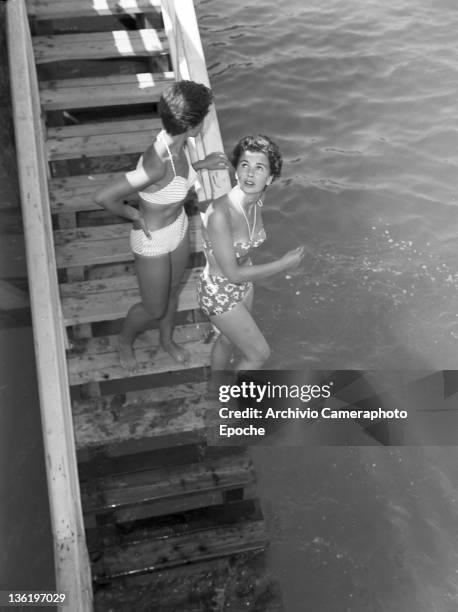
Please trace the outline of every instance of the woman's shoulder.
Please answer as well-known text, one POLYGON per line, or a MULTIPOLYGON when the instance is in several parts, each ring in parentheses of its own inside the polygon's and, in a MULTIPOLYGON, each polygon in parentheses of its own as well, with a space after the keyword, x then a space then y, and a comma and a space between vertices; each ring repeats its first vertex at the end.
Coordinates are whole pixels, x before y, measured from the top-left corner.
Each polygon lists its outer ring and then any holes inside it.
POLYGON ((157 152, 154 141, 144 153, 141 158, 143 167, 150 176, 154 176, 157 180, 161 178, 165 175, 166 171, 166 167, 165 162, 157 152))
POLYGON ((227 225, 230 221, 230 217, 227 194, 217 198, 210 203, 207 209, 206 214, 208 224, 214 227, 220 227, 223 225, 227 225))

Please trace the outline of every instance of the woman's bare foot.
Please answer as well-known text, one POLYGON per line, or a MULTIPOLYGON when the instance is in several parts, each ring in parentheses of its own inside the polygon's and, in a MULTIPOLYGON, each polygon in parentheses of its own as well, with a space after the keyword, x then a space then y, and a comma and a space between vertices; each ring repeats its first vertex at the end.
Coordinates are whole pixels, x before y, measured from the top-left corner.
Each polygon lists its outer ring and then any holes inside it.
POLYGON ((132 343, 128 342, 121 336, 119 336, 118 341, 118 349, 120 364, 123 369, 131 373, 135 372, 138 366, 135 356, 133 348, 132 343))
POLYGON ((181 346, 177 344, 172 341, 165 343, 166 342, 161 342, 163 348, 173 359, 179 363, 186 364, 191 360, 191 356, 188 350, 181 346))

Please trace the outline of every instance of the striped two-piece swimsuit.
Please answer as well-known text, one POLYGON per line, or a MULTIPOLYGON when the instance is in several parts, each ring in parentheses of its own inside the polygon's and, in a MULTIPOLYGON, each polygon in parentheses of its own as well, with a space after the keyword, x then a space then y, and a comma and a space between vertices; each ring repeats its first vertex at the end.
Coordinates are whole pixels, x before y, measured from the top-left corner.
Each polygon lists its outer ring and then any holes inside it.
MULTIPOLYGON (((164 227, 150 231, 151 238, 147 237, 142 229, 137 230, 132 229, 130 235, 130 243, 132 251, 136 254, 149 257, 162 255, 174 251, 184 238, 188 227, 188 219, 183 206, 180 213, 172 223, 164 227)), ((164 205, 174 204, 184 200, 189 190, 196 183, 197 175, 188 158, 189 169, 187 177, 177 175, 172 155, 165 138, 165 134, 162 130, 157 137, 161 139, 165 145, 174 175, 173 179, 165 186, 158 189, 151 185, 144 188, 138 194, 143 204, 164 205)), ((143 155, 137 164, 137 168, 143 168, 143 155)))

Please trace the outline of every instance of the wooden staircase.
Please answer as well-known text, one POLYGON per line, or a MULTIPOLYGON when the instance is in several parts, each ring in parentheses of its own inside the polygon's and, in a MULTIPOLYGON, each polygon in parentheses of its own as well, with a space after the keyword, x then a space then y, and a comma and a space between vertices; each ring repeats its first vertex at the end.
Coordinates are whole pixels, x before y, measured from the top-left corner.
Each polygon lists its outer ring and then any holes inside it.
MULTIPOLYGON (((193 357, 185 369, 158 347, 157 329, 139 336, 135 346, 139 369, 131 379, 119 364, 116 343, 121 320, 139 295, 128 240, 130 224, 101 210, 91 199, 95 190, 135 164, 161 127, 155 105, 164 89, 177 78, 176 69, 181 63, 178 42, 170 37, 177 27, 174 2, 105 0, 27 0, 26 5, 38 85, 47 174, 54 255, 59 285, 61 324, 65 327, 68 372, 83 513, 95 591, 95 609, 111 609, 106 593, 129 580, 151 572, 176 571, 178 567, 226 559, 266 548, 267 539, 261 511, 254 494, 255 473, 244 448, 210 447, 206 441, 206 410, 205 382, 208 371, 211 329, 198 310, 194 283, 203 263, 199 219, 191 199, 188 207, 193 251, 180 296, 176 340, 187 345, 193 357)), ((204 138, 195 148, 210 152, 204 138)), ((206 177, 207 197, 212 178, 206 177)), ((200 608, 188 608, 210 610, 208 602, 200 608)))

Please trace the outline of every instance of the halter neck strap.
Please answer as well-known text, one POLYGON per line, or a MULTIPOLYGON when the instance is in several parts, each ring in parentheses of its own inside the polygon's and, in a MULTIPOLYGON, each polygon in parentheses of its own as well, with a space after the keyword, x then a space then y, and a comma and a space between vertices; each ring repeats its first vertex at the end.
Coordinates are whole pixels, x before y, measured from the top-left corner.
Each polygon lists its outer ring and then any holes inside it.
POLYGON ((174 176, 178 176, 175 169, 175 165, 173 160, 173 156, 167 143, 166 139, 164 135, 164 130, 163 130, 158 134, 158 138, 160 137, 165 146, 166 149, 168 154, 168 158, 170 161, 173 170, 174 176))

